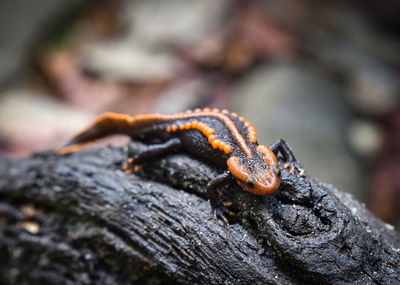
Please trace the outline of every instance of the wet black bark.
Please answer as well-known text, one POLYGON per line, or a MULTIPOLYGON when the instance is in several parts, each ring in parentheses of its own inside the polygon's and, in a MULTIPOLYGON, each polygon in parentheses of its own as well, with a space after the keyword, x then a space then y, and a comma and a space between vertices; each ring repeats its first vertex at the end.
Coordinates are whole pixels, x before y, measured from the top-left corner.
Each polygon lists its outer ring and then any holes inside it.
POLYGON ((49 152, 22 159, 1 159, 0 164, 0 280, 5 284, 57 283, 62 284, 120 284, 197 283, 222 284, 242 283, 273 284, 400 284, 400 239, 390 226, 376 219, 349 195, 341 192, 330 185, 322 184, 310 177, 298 177, 283 169, 283 182, 276 194, 268 197, 256 197, 233 185, 223 190, 223 200, 233 201, 233 209, 239 213, 231 225, 214 221, 205 192, 205 184, 220 171, 183 154, 171 155, 142 167, 139 175, 126 175, 120 168, 123 157, 122 149, 105 148, 100 150, 85 151, 66 156, 57 155, 49 152))

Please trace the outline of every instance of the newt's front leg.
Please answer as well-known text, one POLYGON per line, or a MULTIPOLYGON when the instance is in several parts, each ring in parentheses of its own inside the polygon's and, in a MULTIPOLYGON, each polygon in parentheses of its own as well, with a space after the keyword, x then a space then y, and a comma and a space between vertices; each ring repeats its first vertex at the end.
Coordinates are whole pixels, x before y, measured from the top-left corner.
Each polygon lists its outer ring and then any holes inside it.
POLYGON ((230 172, 226 171, 216 177, 208 183, 207 188, 208 198, 209 196, 211 206, 214 213, 214 219, 215 221, 218 217, 219 218, 225 221, 224 222, 228 223, 228 218, 227 220, 226 216, 232 216, 232 212, 228 211, 224 204, 223 205, 218 197, 217 190, 218 189, 226 185, 232 181, 232 176, 230 172))
POLYGON ((269 147, 276 156, 280 153, 281 153, 287 162, 284 166, 284 168, 286 168, 291 167, 290 172, 291 174, 295 173, 296 169, 298 171, 300 176, 304 176, 304 168, 299 164, 294 155, 293 152, 289 146, 283 139, 279 139, 270 145, 269 147))

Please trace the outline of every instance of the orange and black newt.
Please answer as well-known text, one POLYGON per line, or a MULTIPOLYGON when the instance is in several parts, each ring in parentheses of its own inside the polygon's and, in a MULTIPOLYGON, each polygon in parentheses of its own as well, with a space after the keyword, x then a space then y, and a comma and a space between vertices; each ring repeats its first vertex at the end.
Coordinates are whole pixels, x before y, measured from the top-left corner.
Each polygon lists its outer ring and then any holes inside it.
POLYGON ((262 196, 271 194, 277 190, 281 182, 281 172, 278 165, 277 156, 280 152, 287 161, 285 167, 292 165, 291 174, 297 169, 300 175, 304 175, 304 170, 300 167, 288 145, 281 139, 268 146, 257 144, 257 134, 254 127, 242 117, 235 113, 231 113, 227 110, 205 108, 201 109, 189 110, 184 113, 170 115, 150 114, 133 116, 114 113, 106 113, 97 118, 94 123, 74 137, 58 152, 67 153, 77 151, 92 141, 114 134, 124 134, 148 144, 147 149, 129 161, 132 165, 137 165, 170 152, 181 150, 186 151, 227 170, 210 181, 207 187, 207 191, 215 216, 225 220, 226 209, 219 200, 216 190, 233 180, 243 189, 253 194, 262 196))

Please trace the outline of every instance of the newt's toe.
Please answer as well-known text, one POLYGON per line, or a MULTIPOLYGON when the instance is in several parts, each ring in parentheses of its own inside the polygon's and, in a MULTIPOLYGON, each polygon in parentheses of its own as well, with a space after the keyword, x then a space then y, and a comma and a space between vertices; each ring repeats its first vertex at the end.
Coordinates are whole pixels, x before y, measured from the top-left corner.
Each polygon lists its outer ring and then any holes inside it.
MULTIPOLYGON (((228 218, 226 217, 234 217, 229 213, 234 213, 229 211, 224 207, 221 208, 218 208, 214 209, 214 216, 213 218, 215 221, 219 219, 223 221, 224 223, 228 224, 229 222, 228 218)), ((236 213, 233 214, 236 215, 236 213)))
POLYGON ((297 174, 302 177, 305 175, 305 171, 303 167, 296 161, 292 162, 285 163, 283 167, 285 168, 289 168, 290 167, 289 173, 293 175, 293 174, 297 174))
POLYGON ((225 205, 226 207, 230 207, 234 204, 233 203, 229 201, 230 202, 226 202, 225 205))

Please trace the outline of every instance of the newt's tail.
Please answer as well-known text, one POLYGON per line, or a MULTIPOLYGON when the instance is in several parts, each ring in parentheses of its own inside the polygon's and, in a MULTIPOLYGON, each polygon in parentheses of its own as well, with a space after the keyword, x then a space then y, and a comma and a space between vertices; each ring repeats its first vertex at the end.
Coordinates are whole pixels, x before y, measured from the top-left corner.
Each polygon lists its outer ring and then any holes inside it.
POLYGON ((100 116, 88 127, 73 137, 69 142, 56 151, 61 154, 65 154, 75 152, 80 150, 88 144, 99 139, 115 134, 128 134, 131 129, 132 125, 134 119, 129 115, 107 112, 100 116))

